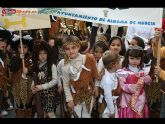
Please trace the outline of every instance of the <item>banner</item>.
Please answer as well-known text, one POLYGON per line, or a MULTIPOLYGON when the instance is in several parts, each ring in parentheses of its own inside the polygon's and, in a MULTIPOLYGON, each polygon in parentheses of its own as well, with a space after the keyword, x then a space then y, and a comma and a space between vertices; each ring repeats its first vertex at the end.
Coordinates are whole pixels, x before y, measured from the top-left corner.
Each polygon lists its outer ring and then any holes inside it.
POLYGON ((154 28, 148 27, 144 28, 142 27, 128 27, 126 37, 126 39, 130 42, 133 37, 136 36, 137 36, 143 39, 145 43, 149 43, 147 42, 154 36, 155 30, 154 28))
POLYGON ((163 8, 39 8, 38 10, 38 14, 51 14, 55 16, 59 16, 73 19, 86 21, 91 22, 104 24, 111 25, 128 26, 132 26, 151 27, 158 27, 158 28, 162 27, 162 20, 163 12, 163 8))
POLYGON ((37 29, 46 28, 50 28, 51 26, 50 22, 50 18, 49 15, 28 15, 24 16, 0 16, 0 26, 6 29, 22 30, 37 29))
MULTIPOLYGON (((38 8, 35 12, 39 14, 45 14, 63 17, 65 18, 69 18, 77 20, 81 20, 91 22, 104 24, 111 25, 128 26, 132 26, 151 27, 155 27, 159 28, 162 27, 162 20, 163 12, 163 8, 38 8)), ((2 14, 6 15, 4 14, 8 14, 15 15, 17 14, 11 14, 10 11, 12 11, 12 8, 6 9, 2 8, 2 14), (7 13, 3 13, 4 11, 7 13)), ((29 13, 32 14, 34 13, 29 13)))

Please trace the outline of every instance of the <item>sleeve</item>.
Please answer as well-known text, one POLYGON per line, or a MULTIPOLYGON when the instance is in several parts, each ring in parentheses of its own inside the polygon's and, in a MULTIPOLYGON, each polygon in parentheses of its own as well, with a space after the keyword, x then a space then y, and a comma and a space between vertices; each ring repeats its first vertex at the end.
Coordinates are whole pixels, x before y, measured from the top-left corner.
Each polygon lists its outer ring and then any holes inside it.
POLYGON ((151 77, 148 75, 147 74, 144 78, 144 83, 150 85, 152 81, 151 77))
POLYGON ((138 85, 134 84, 125 84, 126 80, 125 82, 125 78, 121 77, 119 77, 119 81, 122 91, 133 94, 134 93, 136 92, 136 86, 138 85))
POLYGON ((112 93, 112 89, 111 84, 106 81, 102 82, 104 83, 103 87, 104 91, 104 97, 107 104, 107 107, 111 114, 114 114, 115 113, 115 109, 113 101, 112 93))
MULTIPOLYGON (((101 71, 104 67, 103 63, 102 58, 101 58, 98 63, 97 69, 98 73, 98 75, 99 75, 101 71)), ((95 86, 99 86, 100 84, 100 80, 96 79, 95 84, 95 86)))
POLYGON ((128 72, 122 69, 119 69, 117 72, 117 73, 119 80, 119 81, 122 91, 133 94, 134 93, 136 92, 136 84, 126 84, 126 77, 128 76, 128 72))
POLYGON ((66 68, 65 67, 62 71, 62 72, 63 86, 66 99, 66 102, 72 101, 73 99, 70 88, 70 77, 69 73, 68 73, 66 68))
POLYGON ((159 77, 163 80, 165 80, 165 71, 163 70, 161 70, 159 77))
MULTIPOLYGON (((156 58, 157 58, 157 52, 158 46, 158 42, 153 42, 152 45, 153 56, 156 58)), ((160 56, 161 58, 165 58, 165 47, 161 47, 160 52, 160 56)))
POLYGON ((57 66, 57 70, 58 80, 58 86, 59 86, 63 85, 61 84, 62 76, 62 67, 64 64, 63 65, 64 61, 63 59, 62 59, 57 66))
POLYGON ((52 68, 52 80, 50 82, 43 84, 42 85, 42 86, 44 90, 47 89, 51 88, 57 84, 57 70, 55 65, 53 63, 52 68))

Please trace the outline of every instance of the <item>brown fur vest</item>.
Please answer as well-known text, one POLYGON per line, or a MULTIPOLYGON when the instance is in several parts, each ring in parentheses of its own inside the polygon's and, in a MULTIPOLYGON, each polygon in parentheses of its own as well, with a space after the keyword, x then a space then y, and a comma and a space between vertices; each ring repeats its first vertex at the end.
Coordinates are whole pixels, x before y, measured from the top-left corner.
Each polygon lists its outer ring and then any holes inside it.
POLYGON ((83 103, 81 102, 85 101, 87 107, 88 113, 90 108, 90 103, 92 95, 93 95, 94 83, 94 79, 98 78, 98 74, 96 66, 96 62, 94 58, 91 54, 87 54, 86 56, 85 67, 91 70, 92 71, 87 71, 83 69, 81 72, 79 79, 76 81, 70 81, 71 84, 76 91, 77 92, 72 94, 73 96, 74 102, 75 104, 79 103, 83 103))

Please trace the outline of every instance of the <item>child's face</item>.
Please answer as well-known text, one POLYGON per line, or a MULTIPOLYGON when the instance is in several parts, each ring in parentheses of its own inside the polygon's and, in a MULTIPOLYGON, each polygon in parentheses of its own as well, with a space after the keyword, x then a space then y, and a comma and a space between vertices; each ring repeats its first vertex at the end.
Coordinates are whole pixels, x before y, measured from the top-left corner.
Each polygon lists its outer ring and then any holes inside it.
POLYGON ((64 50, 67 56, 71 59, 75 59, 76 58, 78 54, 80 49, 80 45, 74 44, 69 44, 65 46, 64 50))
POLYGON ((109 47, 109 50, 114 51, 114 53, 119 54, 120 50, 121 52, 121 46, 122 48, 120 40, 116 39, 115 41, 114 39, 109 47))
POLYGON ((52 47, 56 44, 55 43, 54 39, 49 39, 48 43, 50 47, 52 47))
POLYGON ((40 62, 44 62, 47 61, 47 52, 43 50, 44 51, 40 51, 39 54, 39 58, 38 58, 40 62))
POLYGON ((139 66, 141 61, 141 57, 133 57, 129 56, 129 64, 134 67, 138 67, 139 66))
POLYGON ((100 47, 96 47, 95 51, 94 52, 94 56, 97 62, 98 60, 99 62, 99 60, 103 55, 104 52, 102 48, 100 47))
POLYGON ((2 51, 6 48, 7 44, 6 43, 3 39, 4 38, 0 38, 0 50, 2 50, 2 51))
MULTIPOLYGON (((28 46, 23 44, 23 54, 27 54, 28 50, 28 46)), ((21 53, 22 53, 21 50, 21 46, 19 44, 18 48, 18 52, 21 53)))
POLYGON ((132 39, 130 44, 133 46, 136 46, 137 45, 137 41, 134 39, 132 39))
POLYGON ((121 68, 120 62, 120 58, 115 64, 115 70, 117 70, 121 68))

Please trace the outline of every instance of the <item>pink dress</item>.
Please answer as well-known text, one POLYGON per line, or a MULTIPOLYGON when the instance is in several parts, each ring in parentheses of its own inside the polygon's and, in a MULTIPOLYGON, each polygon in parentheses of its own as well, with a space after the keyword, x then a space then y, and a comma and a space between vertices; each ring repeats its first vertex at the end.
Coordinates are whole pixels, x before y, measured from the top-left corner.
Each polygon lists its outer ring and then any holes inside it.
POLYGON ((138 84, 141 80, 143 82, 144 80, 144 84, 149 84, 150 84, 152 80, 151 79, 149 75, 147 74, 142 70, 141 70, 136 73, 130 70, 131 69, 122 68, 124 69, 120 69, 117 71, 119 78, 119 82, 121 86, 122 91, 120 97, 120 103, 118 108, 119 118, 148 118, 149 114, 148 109, 146 97, 144 89, 144 85, 138 90, 136 89, 137 87, 137 82, 138 84))

